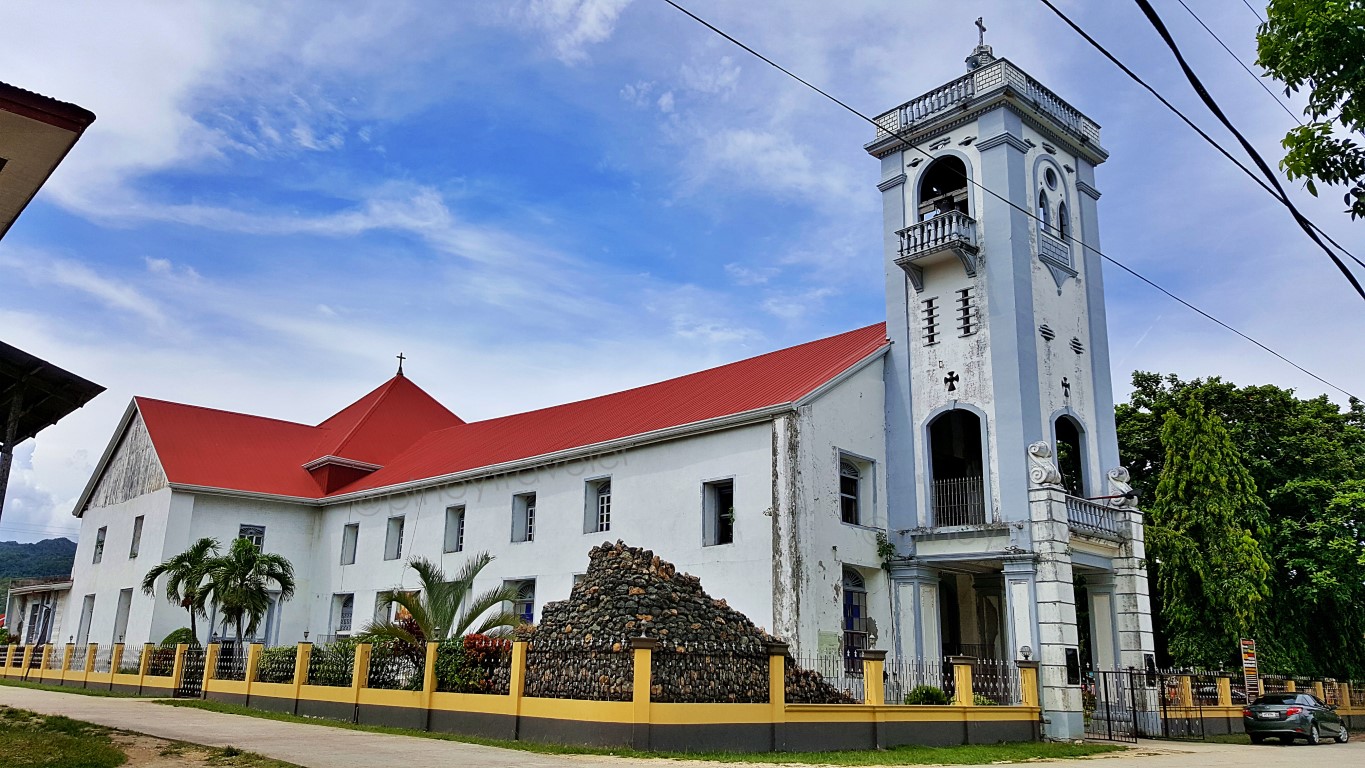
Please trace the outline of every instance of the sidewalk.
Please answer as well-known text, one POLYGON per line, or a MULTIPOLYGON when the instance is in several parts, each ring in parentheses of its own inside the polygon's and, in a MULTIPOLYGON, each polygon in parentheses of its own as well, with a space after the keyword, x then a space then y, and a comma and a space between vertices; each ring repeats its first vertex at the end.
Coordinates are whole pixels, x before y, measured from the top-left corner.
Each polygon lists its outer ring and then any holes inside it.
MULTIPOLYGON (((373 768, 377 765, 400 765, 404 768, 448 768, 453 765, 495 768, 629 768, 640 766, 669 766, 673 768, 698 768, 731 764, 634 759, 592 755, 548 755, 425 738, 376 733, 165 706, 146 699, 96 697, 6 686, 0 686, 0 704, 48 714, 58 714, 108 727, 209 746, 232 746, 309 768, 373 768)), ((1304 756, 1300 749, 1268 747, 1251 748, 1220 744, 1144 742, 1135 752, 1100 756, 1100 768, 1183 768, 1194 762, 1205 768, 1242 768, 1251 760, 1263 766, 1300 766, 1304 756)), ((1365 742, 1322 748, 1321 758, 1340 764, 1351 764, 1355 755, 1365 756, 1365 742)), ((1078 766, 1078 760, 1038 762, 1030 765, 1078 766)), ((760 768, 761 764, 745 763, 743 768, 760 768)))

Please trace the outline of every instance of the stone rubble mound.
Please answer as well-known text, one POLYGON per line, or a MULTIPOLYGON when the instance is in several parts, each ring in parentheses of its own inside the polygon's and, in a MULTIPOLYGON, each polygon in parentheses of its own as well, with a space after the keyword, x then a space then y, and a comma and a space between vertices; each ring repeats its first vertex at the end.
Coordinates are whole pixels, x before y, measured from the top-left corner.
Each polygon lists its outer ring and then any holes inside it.
MULTIPOLYGON (((589 567, 583 579, 573 586, 569 600, 545 604, 540 624, 520 631, 531 641, 527 661, 527 696, 630 701, 633 669, 630 639, 643 636, 661 641, 654 655, 652 700, 679 702, 767 702, 767 644, 776 640, 724 601, 707 595, 698 577, 678 572, 675 566, 646 549, 631 547, 620 541, 594 547, 589 553, 589 567)), ((795 669, 790 659, 787 664, 787 700, 793 703, 854 703, 849 697, 809 670, 795 669)))

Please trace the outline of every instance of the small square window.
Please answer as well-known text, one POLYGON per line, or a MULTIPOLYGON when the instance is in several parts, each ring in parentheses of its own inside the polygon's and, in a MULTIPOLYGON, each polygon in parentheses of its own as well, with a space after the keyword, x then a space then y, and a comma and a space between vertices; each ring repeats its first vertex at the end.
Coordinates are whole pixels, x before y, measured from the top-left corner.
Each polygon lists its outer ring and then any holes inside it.
POLYGON ((93 557, 93 563, 97 564, 102 561, 106 538, 107 530, 107 525, 98 529, 94 546, 93 557))
POLYGON ((465 522, 465 509, 463 505, 447 507, 446 514, 443 551, 447 553, 460 552, 464 550, 465 522))
POLYGON ((243 524, 239 526, 238 539, 246 539, 255 545, 259 550, 263 550, 263 546, 265 533, 265 526, 243 524))
POLYGON ((708 546, 730 544, 734 542, 735 513, 734 480, 722 480, 703 484, 704 544, 708 546))
POLYGON ((404 516, 396 516, 388 519, 385 547, 385 560, 395 560, 402 557, 403 548, 404 516))
POLYGON ((343 565, 355 564, 357 548, 359 523, 351 523, 345 525, 343 529, 340 564, 343 565))
POLYGON ((513 496, 513 519, 512 542, 529 542, 534 540, 535 530, 536 493, 524 493, 513 496))

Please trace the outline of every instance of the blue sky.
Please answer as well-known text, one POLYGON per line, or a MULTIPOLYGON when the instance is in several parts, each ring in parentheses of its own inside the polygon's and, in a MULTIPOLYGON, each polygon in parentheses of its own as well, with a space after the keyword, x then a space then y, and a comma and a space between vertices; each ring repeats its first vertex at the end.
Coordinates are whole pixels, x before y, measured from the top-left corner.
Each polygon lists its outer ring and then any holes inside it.
MULTIPOLYGON (((878 163, 863 152, 869 126, 710 34, 658 0, 465 1, 454 3, 7 3, 0 7, 0 79, 90 108, 99 118, 0 246, 0 338, 108 386, 108 393, 19 449, 0 540, 75 533, 70 509, 131 396, 143 395, 315 423, 388 378, 401 350, 411 378, 470 421, 613 391, 883 320, 878 163)), ((1107 252, 1353 392, 1365 389, 1363 304, 1276 204, 1035 2, 691 2, 691 8, 867 113, 877 114, 961 74, 982 14, 992 46, 1101 124, 1111 160, 1099 169, 1102 247, 1107 252)), ((1311 396, 1327 389, 1111 268, 1106 276, 1115 385, 1138 369, 1292 386, 1311 396)), ((1291 120, 1173 0, 1156 3, 1217 97, 1269 158, 1291 120)), ((1134 4, 1064 2, 1067 12, 1221 139, 1134 4)), ((1190 3, 1246 62, 1254 60, 1255 17, 1240 1, 1190 3)), ((1365 242, 1331 193, 1319 201, 1295 191, 1311 217, 1358 254, 1365 242)))

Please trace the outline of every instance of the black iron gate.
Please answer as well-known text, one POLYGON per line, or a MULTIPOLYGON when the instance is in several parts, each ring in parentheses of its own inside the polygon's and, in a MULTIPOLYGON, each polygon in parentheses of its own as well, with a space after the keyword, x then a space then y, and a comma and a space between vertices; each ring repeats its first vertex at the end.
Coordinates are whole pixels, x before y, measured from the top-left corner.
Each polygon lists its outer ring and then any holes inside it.
POLYGON ((1205 734, 1202 708, 1203 686, 1216 686, 1216 682, 1202 678, 1131 669, 1095 672, 1083 689, 1085 728, 1086 737, 1092 739, 1135 742, 1140 738, 1185 739, 1203 739, 1205 734), (1188 678, 1191 690, 1185 692, 1182 688, 1188 678), (1188 695, 1189 705, 1182 703, 1188 695))
POLYGON ((173 694, 174 698, 197 698, 201 696, 203 679, 205 667, 205 649, 200 646, 190 646, 185 651, 183 659, 180 678, 173 694))

